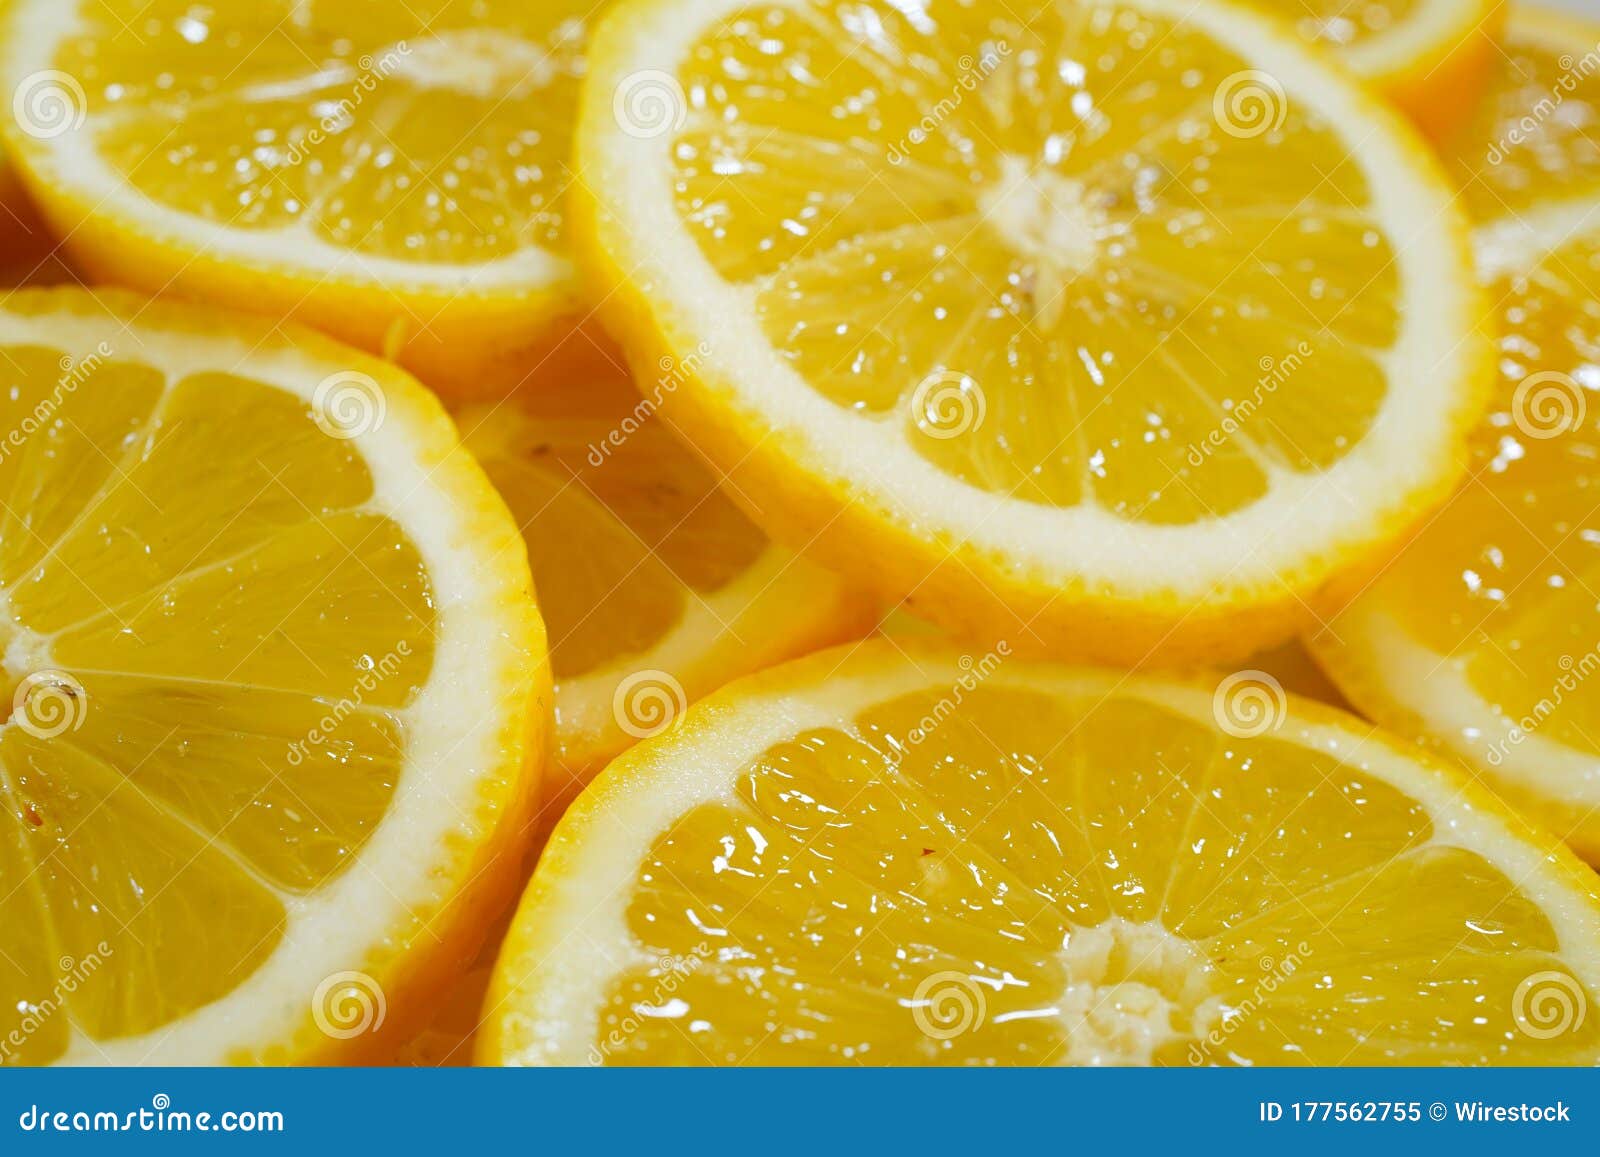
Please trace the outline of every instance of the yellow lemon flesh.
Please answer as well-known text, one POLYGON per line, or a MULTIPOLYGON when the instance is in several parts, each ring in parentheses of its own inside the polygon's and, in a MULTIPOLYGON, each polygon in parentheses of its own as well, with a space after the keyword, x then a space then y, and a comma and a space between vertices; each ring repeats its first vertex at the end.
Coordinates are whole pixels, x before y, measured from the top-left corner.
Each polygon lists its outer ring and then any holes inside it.
POLYGON ((1349 715, 1227 684, 1173 682, 883 644, 818 655, 735 684, 693 708, 679 729, 635 747, 613 764, 562 822, 522 903, 492 984, 479 1057, 512 1064, 1591 1063, 1600 1053, 1600 1023, 1580 1016, 1600 982, 1600 904, 1590 872, 1463 780, 1349 715))
POLYGON ((873 610, 831 574, 770 543, 716 485, 716 479, 656 416, 662 394, 678 386, 670 370, 641 393, 624 377, 585 377, 516 392, 500 403, 469 407, 457 414, 465 445, 478 458, 522 528, 551 641, 551 663, 556 682, 557 753, 572 783, 550 784, 568 797, 614 756, 640 738, 668 727, 689 703, 737 676, 867 631, 873 610))
POLYGON ((1498 305, 1500 328, 1499 387, 1489 415, 1473 436, 1471 477, 1397 561, 1311 642, 1315 652, 1352 702, 1375 718, 1456 757, 1591 859, 1600 859, 1600 679, 1600 630, 1595 487, 1600 486, 1600 409, 1593 400, 1600 385, 1600 307, 1592 290, 1600 263, 1600 151, 1583 131, 1600 119, 1600 71, 1577 64, 1600 43, 1600 28, 1523 12, 1513 13, 1505 62, 1473 123, 1477 136, 1456 141, 1450 161, 1481 224, 1477 233, 1480 271, 1498 305))
POLYGON ((571 133, 591 4, 560 0, 431 0, 425 3, 273 0, 200 9, 184 0, 41 0, 11 6, 0 56, 19 113, 6 137, 44 209, 82 267, 100 278, 304 320, 369 349, 392 353, 442 388, 471 393, 496 363, 533 356, 582 305, 567 248, 564 201, 571 133))
POLYGON ((435 401, 401 372, 311 334, 281 331, 215 311, 61 290, 15 292, 0 302, 0 428, 0 619, 6 720, 0 731, 0 984, 5 1062, 205 1063, 325 1059, 375 1043, 477 948, 484 920, 516 884, 517 837, 533 806, 548 680, 543 637, 517 532, 435 401))
MULTIPOLYGON (((604 764, 638 739, 672 727, 689 703, 736 677, 871 629, 875 610, 826 571, 773 545, 717 490, 713 475, 665 429, 656 412, 661 395, 676 388, 679 380, 668 366, 641 393, 623 375, 587 374, 525 384, 499 403, 466 407, 457 416, 466 447, 477 457, 522 529, 550 638, 555 690, 555 758, 547 772, 535 844, 604 764)), ((456 985, 428 1029, 406 1043, 393 1059, 411 1065, 465 1064, 470 1060, 491 964, 506 925, 503 920, 491 931, 481 960, 456 985)))
POLYGON ((1467 122, 1441 145, 1445 166, 1477 226, 1497 224, 1504 230, 1538 231, 1545 214, 1600 197, 1600 144, 1593 129, 1600 114, 1600 22, 1580 19, 1532 6, 1513 5, 1500 52, 1481 99, 1473 104, 1467 122))
POLYGON ((1429 134, 1438 137, 1450 133, 1471 109, 1478 89, 1497 56, 1495 46, 1508 6, 1494 0, 1246 0, 1247 6, 1290 22, 1302 37, 1335 53, 1347 67, 1382 91, 1429 134))

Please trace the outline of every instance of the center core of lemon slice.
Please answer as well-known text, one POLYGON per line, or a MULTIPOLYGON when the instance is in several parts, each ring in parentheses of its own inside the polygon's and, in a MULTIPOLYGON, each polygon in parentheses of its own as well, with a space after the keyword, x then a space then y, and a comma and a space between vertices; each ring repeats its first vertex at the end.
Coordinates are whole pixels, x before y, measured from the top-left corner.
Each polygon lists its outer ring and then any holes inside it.
POLYGON ((1009 154, 1002 157, 998 179, 979 197, 981 214, 1019 256, 1046 264, 1067 278, 1087 272, 1099 256, 1099 240, 1105 223, 1103 215, 1090 204, 1086 187, 1080 181, 1037 166, 1022 157, 1009 154))
POLYGON ((1061 955, 1068 981, 1058 1003, 1059 1015, 1067 1027, 1065 1064, 1150 1064, 1163 1046, 1205 1035, 1222 1020, 1222 1000, 1210 984, 1211 964, 1187 941, 1155 923, 1115 919, 1071 933, 1061 955))
POLYGON ((21 710, 36 685, 51 684, 60 677, 60 673, 53 670, 48 641, 34 631, 8 622, 0 632, 0 702, 0 726, 10 723, 14 715, 21 710))

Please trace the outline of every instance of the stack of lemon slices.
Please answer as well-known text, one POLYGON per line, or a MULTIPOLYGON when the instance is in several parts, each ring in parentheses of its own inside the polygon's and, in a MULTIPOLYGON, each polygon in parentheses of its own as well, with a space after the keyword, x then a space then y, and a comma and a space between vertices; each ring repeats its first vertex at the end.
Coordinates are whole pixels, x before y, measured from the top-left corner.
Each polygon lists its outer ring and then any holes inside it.
POLYGON ((44 220, 67 263, 6 265, 11 284, 63 275, 127 289, 17 289, 0 296, 0 672, 0 995, 0 1062, 438 1060, 517 1064, 1588 1064, 1600 1059, 1600 881, 1560 841, 1600 857, 1599 638, 1588 558, 1600 364, 1600 162, 1595 28, 1482 0, 1332 2, 712 0, 394 5, 16 0, 0 18, 0 67, 12 97, 0 223, 44 220), (1390 732, 1284 687, 1351 704, 1390 732))
POLYGON ((1593 289, 1600 255, 1600 27, 1527 10, 1514 14, 1507 29, 1506 54, 1474 119, 1449 142, 1445 160, 1473 217, 1478 270, 1493 296, 1500 323, 1499 382, 1491 412, 1472 437, 1470 479, 1406 552, 1313 642, 1319 656, 1354 703, 1380 722, 1458 758, 1591 860, 1600 860, 1600 679, 1600 630, 1594 613, 1600 604, 1600 531, 1594 495, 1600 480, 1600 304, 1593 289))
POLYGON ((667 363, 647 394, 633 389, 623 371, 571 377, 515 391, 502 402, 465 407, 456 415, 466 446, 479 460, 522 528, 551 641, 551 662, 556 684, 556 760, 562 779, 547 784, 546 795, 562 806, 608 762, 636 740, 667 730, 691 703, 736 676, 870 631, 876 618, 873 606, 829 572, 770 543, 717 485, 715 479, 654 412, 676 383, 677 367, 667 363))

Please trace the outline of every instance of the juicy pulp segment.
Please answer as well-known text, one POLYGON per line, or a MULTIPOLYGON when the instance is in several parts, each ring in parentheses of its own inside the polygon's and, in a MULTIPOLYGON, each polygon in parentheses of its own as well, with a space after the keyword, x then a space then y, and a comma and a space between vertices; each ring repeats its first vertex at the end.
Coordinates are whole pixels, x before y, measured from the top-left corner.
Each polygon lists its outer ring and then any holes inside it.
POLYGON ((329 5, 267 0, 208 14, 184 0, 99 0, 78 5, 78 25, 49 66, 74 76, 86 90, 97 151, 113 171, 155 202, 236 229, 304 238, 378 257, 471 265, 535 249, 563 254, 566 225, 562 201, 590 4, 552 0, 533 5, 506 0, 436 0, 404 5, 358 0, 329 5))
POLYGON ((910 693, 859 711, 851 728, 818 727, 772 747, 740 770, 726 799, 694 806, 658 837, 639 866, 625 914, 632 959, 609 984, 589 1057, 612 1063, 1415 1063, 1419 1061, 1554 1063, 1591 1056, 1600 1042, 1593 1018, 1550 1040, 1520 1030, 1517 989, 1530 974, 1554 973, 1592 1004, 1593 996, 1564 964, 1551 923, 1519 886, 1477 852, 1455 845, 1420 802, 1386 782, 1312 748, 1271 736, 1233 740, 1204 722, 1134 693, 1050 693, 1014 685, 977 687, 951 712, 948 686, 910 693))
POLYGON ((1442 146, 1442 156, 1473 218, 1481 222, 1533 214, 1542 205, 1600 194, 1600 23, 1582 21, 1523 7, 1514 9, 1483 96, 1471 116, 1442 146))
POLYGON ((1109 4, 1052 7, 1025 25, 988 6, 941 3, 911 16, 886 3, 751 6, 706 35, 679 70, 691 104, 673 150, 678 211, 719 275, 744 287, 769 341, 814 389, 863 420, 883 423, 941 469, 977 487, 1049 506, 1095 503, 1133 522, 1180 525, 1238 511, 1266 493, 1274 476, 1326 469, 1359 443, 1387 394, 1384 358, 1399 334, 1396 257, 1357 165, 1323 163, 1348 151, 1331 126, 1289 100, 1203 32, 1109 4), (1232 85, 1243 93, 1232 132, 1214 110, 1232 85))
POLYGON ((1460 662, 1471 687, 1509 720, 1539 719, 1538 733, 1579 751, 1600 754, 1600 681, 1590 681, 1600 640, 1595 591, 1600 588, 1600 524, 1594 490, 1600 479, 1600 411, 1590 399, 1600 386, 1600 305, 1589 288, 1600 273, 1600 233, 1569 241, 1525 273, 1503 277, 1493 286, 1502 324, 1499 391, 1488 419, 1473 435, 1473 476, 1357 605, 1384 607, 1428 651, 1460 662))
POLYGON ((293 901, 342 875, 389 807, 407 756, 406 709, 432 671, 437 607, 416 547, 394 521, 366 507, 374 492, 369 468, 348 443, 326 435, 303 399, 248 377, 207 373, 169 377, 150 365, 89 350, 0 345, 0 427, 26 434, 0 454, 0 623, 8 723, 0 732, 0 876, 5 893, 6 967, 0 969, 0 1005, 40 1026, 3 1059, 38 1064, 62 1055, 73 1033, 96 1041, 151 1031, 235 989, 292 930, 293 901))

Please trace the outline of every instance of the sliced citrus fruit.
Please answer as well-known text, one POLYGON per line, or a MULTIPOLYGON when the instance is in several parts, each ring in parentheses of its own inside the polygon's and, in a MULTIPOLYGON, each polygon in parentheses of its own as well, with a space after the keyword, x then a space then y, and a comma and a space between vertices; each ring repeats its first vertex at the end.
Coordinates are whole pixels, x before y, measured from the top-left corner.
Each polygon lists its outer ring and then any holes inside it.
POLYGON ((1244 0, 1249 7, 1288 19, 1303 38, 1335 52, 1347 67, 1378 88, 1432 135, 1442 135, 1460 123, 1463 112, 1472 108, 1477 91, 1496 56, 1495 43, 1505 17, 1505 0, 1244 0))
MULTIPOLYGON (((522 527, 551 644, 555 689, 555 754, 547 770, 536 847, 572 800, 605 764, 640 738, 668 728, 688 704, 739 676, 830 644, 866 634, 876 622, 876 609, 830 573, 769 543, 716 486, 713 474, 668 432, 656 414, 661 397, 678 386, 674 367, 667 366, 642 393, 619 371, 527 383, 500 403, 466 407, 457 416, 465 444, 478 458, 522 527)), ((425 1066, 469 1063, 490 968, 505 925, 492 932, 482 958, 455 986, 432 1023, 399 1051, 398 1062, 425 1066)))
POLYGON ((0 550, 6 718, 0 733, 0 1059, 12 1062, 203 1063, 324 1059, 379 1050, 477 949, 484 925, 518 883, 520 836, 534 804, 549 673, 522 542, 511 519, 435 400, 402 372, 316 335, 207 309, 73 290, 23 290, 0 301, 0 424, 8 433, 0 463, 0 550))
POLYGON ((1591 399, 1600 387, 1600 310, 1591 288, 1600 269, 1600 211, 1591 229, 1558 244, 1526 270, 1504 273, 1496 282, 1505 321, 1501 397, 1474 441, 1476 468, 1467 483, 1398 559, 1311 643, 1318 656, 1353 704, 1397 730, 1440 746, 1483 774, 1507 797, 1527 808, 1591 859, 1600 860, 1600 681, 1591 679, 1600 668, 1600 559, 1594 551, 1600 536, 1593 493, 1600 480, 1600 414, 1591 399))
POLYGON ((556 754, 569 782, 551 782, 546 790, 569 795, 638 738, 666 728, 687 704, 740 675, 870 631, 876 610, 830 573, 771 544, 720 490, 711 471, 673 436, 656 414, 663 396, 677 388, 676 370, 669 365, 642 393, 620 372, 519 390, 500 403, 467 407, 457 415, 462 435, 522 527, 547 628, 556 687, 556 754))
POLYGON ((584 191, 574 197, 574 230, 605 291, 607 323, 640 367, 694 351, 694 371, 663 410, 749 496, 769 531, 963 636, 1113 659, 1240 657, 1289 634, 1335 573, 1376 556, 1459 476, 1461 439, 1481 412, 1492 367, 1464 229, 1434 162, 1409 126, 1277 25, 1230 7, 1146 1, 1053 5, 1023 24, 1000 8, 949 3, 903 12, 890 3, 632 0, 596 28, 578 136, 584 191), (645 127, 634 108, 662 99, 677 112, 645 127))
POLYGON ((1481 100, 1472 106, 1472 116, 1442 146, 1447 170, 1458 186, 1473 220, 1496 229, 1481 240, 1510 247, 1512 264, 1518 264, 1516 251, 1541 247, 1541 238, 1572 229, 1560 228, 1563 216, 1586 213, 1600 196, 1600 23, 1534 7, 1512 6, 1499 55, 1481 100))
POLYGON ((1600 26, 1518 9, 1510 20, 1506 56, 1468 138, 1456 142, 1452 165, 1481 224, 1476 234, 1482 277, 1491 285, 1501 328, 1498 393, 1487 419, 1473 436, 1470 478, 1395 562, 1310 644, 1352 703, 1375 719, 1455 756, 1593 860, 1600 862, 1600 681, 1590 681, 1600 666, 1600 525, 1593 496, 1600 478, 1600 305, 1592 291, 1600 265, 1600 150, 1592 136, 1600 120, 1600 26))
POLYGON ((6 133, 37 197, 82 267, 99 278, 305 320, 366 348, 397 356, 428 379, 459 390, 473 389, 489 365, 541 348, 579 306, 567 244, 563 197, 589 1, 434 0, 416 5, 350 0, 276 0, 199 8, 185 0, 31 0, 10 6, 0 54, 17 117, 6 133))
POLYGON ((810 657, 734 684, 692 708, 680 728, 630 749, 603 774, 561 822, 519 910, 492 983, 480 1057, 515 1064, 1303 1063, 1592 1063, 1600 1054, 1600 1022, 1582 1013, 1600 991, 1600 900, 1593 875, 1550 838, 1523 825, 1473 784, 1349 715, 1238 683, 1170 681, 936 650, 905 650, 884 641, 810 657))

